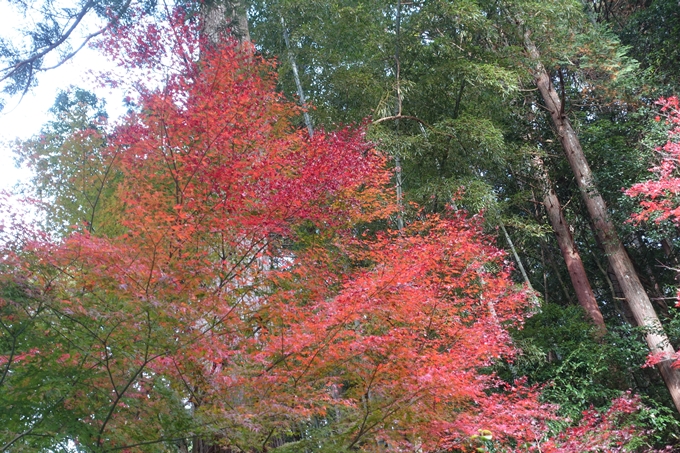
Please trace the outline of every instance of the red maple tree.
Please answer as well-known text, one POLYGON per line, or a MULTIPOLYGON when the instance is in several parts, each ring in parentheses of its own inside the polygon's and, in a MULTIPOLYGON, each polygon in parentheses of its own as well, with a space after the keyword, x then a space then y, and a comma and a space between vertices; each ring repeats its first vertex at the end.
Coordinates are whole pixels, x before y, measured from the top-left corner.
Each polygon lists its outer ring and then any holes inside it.
POLYGON ((32 364, 68 371, 52 412, 43 411, 44 418, 68 413, 70 430, 57 439, 95 451, 150 451, 168 443, 187 450, 262 452, 281 447, 402 451, 404 447, 426 451, 471 449, 480 429, 519 449, 532 449, 545 432, 544 419, 552 417, 550 408, 538 403, 536 388, 502 383, 489 369, 495 360, 515 354, 506 328, 520 325, 529 305, 526 295, 512 283, 504 256, 482 233, 478 221, 456 213, 416 221, 402 231, 373 233, 368 224, 382 221, 394 210, 384 189, 389 180, 384 158, 365 142, 360 128, 308 135, 294 123, 300 110, 277 94, 270 64, 230 43, 218 48, 203 45, 195 29, 178 18, 167 25, 139 23, 116 31, 103 47, 126 68, 163 76, 160 86, 137 84, 136 108, 108 138, 102 153, 115 155, 115 195, 108 212, 114 214, 118 226, 99 236, 79 227, 63 240, 31 239, 18 253, 6 244, 2 260, 50 307, 44 321, 52 345, 0 363, 17 375, 32 364))
MULTIPOLYGON (((658 223, 668 219, 676 223, 680 223, 680 179, 678 172, 678 160, 680 156, 680 143, 676 140, 680 132, 680 102, 677 97, 660 98, 657 104, 661 106, 661 111, 670 127, 668 132, 669 140, 664 146, 656 148, 661 157, 660 163, 649 170, 655 174, 655 179, 635 184, 624 192, 630 197, 640 197, 641 211, 633 216, 634 222, 640 222, 652 219, 658 223)), ((657 115, 656 120, 660 121, 661 117, 657 115)))
MULTIPOLYGON (((667 143, 656 149, 661 158, 660 163, 650 169, 656 178, 643 182, 637 183, 625 191, 626 195, 639 198, 641 210, 632 216, 631 220, 637 223, 652 220, 659 223, 667 220, 680 225, 680 175, 678 171, 678 161, 680 157, 680 144, 677 139, 680 134, 680 100, 675 96, 667 98, 661 98, 656 103, 661 106, 660 112, 666 119, 666 123, 670 126, 667 143)), ((664 354, 650 354, 645 366, 653 366, 662 361, 670 359, 664 354)), ((670 358, 674 361, 672 366, 676 368, 680 367, 680 356, 677 352, 670 358)), ((680 308, 680 288, 677 294, 679 299, 675 306, 680 308)), ((661 121, 661 116, 657 116, 655 121, 661 121)))

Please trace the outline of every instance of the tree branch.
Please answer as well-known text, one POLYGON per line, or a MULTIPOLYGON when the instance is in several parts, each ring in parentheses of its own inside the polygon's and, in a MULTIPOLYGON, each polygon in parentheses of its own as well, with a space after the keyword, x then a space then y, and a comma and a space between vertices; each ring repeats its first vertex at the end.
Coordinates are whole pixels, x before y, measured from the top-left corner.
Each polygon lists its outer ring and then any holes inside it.
POLYGON ((9 71, 4 75, 0 77, 0 82, 1 82, 13 76, 27 66, 32 66, 35 62, 49 53, 65 42, 95 4, 95 0, 89 0, 87 4, 83 6, 79 14, 75 16, 75 20, 71 27, 63 33, 59 39, 42 50, 25 59, 18 62, 11 66, 4 69, 3 71, 9 71))

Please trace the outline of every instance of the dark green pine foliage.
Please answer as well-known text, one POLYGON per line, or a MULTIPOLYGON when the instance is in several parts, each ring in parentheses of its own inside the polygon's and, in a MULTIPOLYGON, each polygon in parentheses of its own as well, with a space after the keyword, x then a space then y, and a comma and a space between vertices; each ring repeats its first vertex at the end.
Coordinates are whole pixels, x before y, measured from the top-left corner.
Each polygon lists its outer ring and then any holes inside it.
POLYGON ((653 100, 659 96, 665 96, 677 93, 679 87, 680 69, 677 64, 680 58, 680 13, 677 2, 670 0, 623 1, 629 4, 627 8, 615 15, 611 16, 605 19, 620 36, 623 43, 630 46, 629 54, 640 62, 646 82, 646 90, 653 100))

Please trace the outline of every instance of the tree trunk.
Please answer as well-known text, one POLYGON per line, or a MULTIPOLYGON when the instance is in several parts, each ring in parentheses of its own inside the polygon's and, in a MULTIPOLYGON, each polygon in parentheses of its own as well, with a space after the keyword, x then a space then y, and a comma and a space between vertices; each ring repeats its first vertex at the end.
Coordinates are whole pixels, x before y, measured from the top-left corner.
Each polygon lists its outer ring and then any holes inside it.
POLYGON ((644 259, 644 256, 649 254, 648 248, 645 244, 642 233, 639 231, 632 236, 633 242, 635 246, 643 256, 642 260, 633 263, 636 264, 638 269, 642 268, 644 275, 642 282, 647 284, 646 287, 649 288, 649 295, 653 296, 651 300, 663 317, 668 317, 670 312, 668 305, 665 301, 664 294, 656 278, 648 260, 644 259))
POLYGON ((570 276, 571 281, 579 302, 590 318, 597 327, 600 334, 606 333, 606 327, 600 310, 597 303, 581 258, 564 215, 558 198, 550 180, 541 157, 537 155, 533 160, 543 191, 543 203, 545 207, 570 276))
MULTIPOLYGON (((280 19, 283 30, 283 35, 288 55, 295 81, 300 104, 303 108, 306 108, 306 99, 299 75, 294 53, 291 47, 290 42, 289 32, 286 26, 283 16, 280 19)), ((310 116, 307 110, 305 109, 303 115, 308 131, 310 137, 313 137, 314 133, 313 127, 310 116)))
POLYGON ((245 5, 243 0, 206 0, 201 7, 201 13, 203 25, 202 30, 207 40, 209 45, 217 45, 223 42, 225 36, 231 35, 241 44, 250 43, 250 38, 247 17, 247 5, 245 5))
MULTIPOLYGON (((243 0, 205 0, 201 5, 200 13, 202 24, 201 32, 206 40, 208 47, 217 46, 224 43, 225 39, 230 36, 237 40, 240 47, 251 42, 247 17, 247 6, 243 0)), ((235 448, 221 446, 218 440, 197 436, 193 438, 191 453, 235 453, 235 448)))
POLYGON ((680 371, 670 367, 671 359, 675 352, 634 269, 633 265, 609 217, 606 205, 595 184, 591 170, 581 147, 579 139, 568 118, 564 115, 563 106, 558 94, 552 85, 549 75, 540 61, 540 56, 527 31, 525 35, 525 47, 535 65, 533 76, 538 89, 552 118, 565 154, 574 174, 586 206, 609 261, 617 277, 629 306, 638 325, 646 328, 645 338, 651 353, 662 353, 666 357, 658 366, 678 412, 680 412, 680 371))
POLYGON ((529 290, 530 290, 533 295, 535 291, 529 279, 525 269, 521 260, 517 252, 513 242, 506 229, 503 222, 500 220, 499 224, 507 242, 510 247, 514 257, 518 265, 520 271, 529 290))

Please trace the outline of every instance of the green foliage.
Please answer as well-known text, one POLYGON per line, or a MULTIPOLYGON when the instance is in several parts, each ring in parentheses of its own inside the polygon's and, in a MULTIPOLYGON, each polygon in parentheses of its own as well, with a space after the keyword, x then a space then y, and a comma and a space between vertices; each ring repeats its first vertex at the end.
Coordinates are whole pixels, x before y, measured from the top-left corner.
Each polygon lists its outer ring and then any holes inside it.
MULTIPOLYGON (((540 311, 527 321, 523 329, 514 331, 513 336, 515 343, 522 352, 503 368, 507 380, 525 374, 531 382, 547 384, 542 394, 545 401, 560 405, 559 413, 573 421, 580 420, 584 412, 593 406, 601 411, 607 409, 611 401, 627 390, 646 395, 643 399, 644 405, 632 423, 649 430, 657 447, 677 440, 677 430, 680 420, 668 400, 664 386, 653 370, 641 368, 646 359, 647 349, 640 330, 629 327, 610 327, 610 332, 603 338, 598 338, 592 325, 587 321, 581 308, 576 306, 564 307, 553 304, 543 304, 540 311)), ((555 429, 562 429, 567 425, 564 421, 554 424, 555 429)))
MULTIPOLYGON (((132 350, 132 342, 106 343, 106 335, 113 333, 104 321, 97 326, 86 325, 82 317, 52 299, 47 288, 42 288, 31 278, 3 269, 4 273, 0 283, 0 358, 0 403, 4 409, 0 415, 0 447, 3 451, 30 452, 42 451, 73 452, 73 439, 79 439, 83 445, 95 445, 100 434, 96 426, 107 418, 112 407, 111 393, 101 386, 114 377, 103 370, 95 370, 91 363, 101 360, 118 360, 132 350), (102 342, 108 356, 102 359, 102 342)), ((188 430, 190 425, 184 399, 161 379, 146 373, 138 383, 149 388, 149 399, 125 398, 120 403, 135 411, 141 419, 150 415, 145 411, 151 408, 165 432, 159 433, 156 429, 157 424, 147 422, 131 425, 130 429, 138 438, 152 440, 188 430)), ((151 444, 145 451, 152 452, 168 452, 166 447, 151 444)), ((109 445, 114 445, 119 439, 113 434, 105 439, 109 445)), ((43 273, 50 270, 47 266, 35 265, 36 272, 43 273)), ((130 376, 138 370, 131 369, 130 376)), ((55 273, 51 279, 59 279, 55 273)))
POLYGON ((528 320, 523 329, 514 332, 513 336, 519 348, 523 351, 508 367, 508 371, 517 376, 526 375, 533 383, 549 383, 542 395, 547 401, 560 405, 561 414, 576 420, 580 419, 580 414, 591 405, 602 407, 607 404, 623 390, 627 389, 625 383, 620 382, 620 374, 615 372, 616 364, 610 345, 598 342, 594 334, 594 328, 586 319, 582 310, 579 306, 563 307, 549 303, 542 305, 540 312, 528 320))
POLYGON ((329 125, 362 120, 378 105, 385 92, 390 92, 394 81, 386 72, 393 69, 392 56, 394 49, 392 34, 394 30, 393 13, 393 4, 379 0, 361 1, 345 0, 333 3, 315 1, 307 2, 289 0, 275 3, 254 1, 251 7, 251 33, 255 42, 269 55, 279 55, 280 82, 285 91, 293 95, 296 91, 289 61, 287 57, 289 50, 294 55, 306 96, 314 107, 312 114, 316 124, 329 125), (283 37, 282 18, 290 33, 291 49, 286 48, 283 37))
POLYGON ((95 94, 73 87, 68 90, 60 92, 51 111, 54 119, 44 126, 39 136, 15 144, 17 165, 27 165, 33 172, 31 183, 24 188, 28 195, 44 202, 47 229, 55 233, 63 234, 75 226, 93 232, 101 233, 105 230, 112 231, 116 229, 114 199, 114 188, 118 173, 112 168, 117 156, 117 151, 106 150, 107 116, 104 102, 98 99, 95 94))
POLYGON ((660 404, 657 400, 650 398, 643 398, 644 405, 634 421, 636 425, 646 427, 654 444, 660 446, 671 444, 678 444, 680 441, 680 420, 676 411, 666 405, 660 404))
POLYGON ((623 42, 630 46, 630 55, 640 62, 650 98, 654 99, 676 93, 679 87, 680 73, 677 62, 680 57, 680 14, 676 2, 672 0, 656 0, 646 3, 647 7, 640 8, 631 16, 624 21, 615 23, 623 42))

